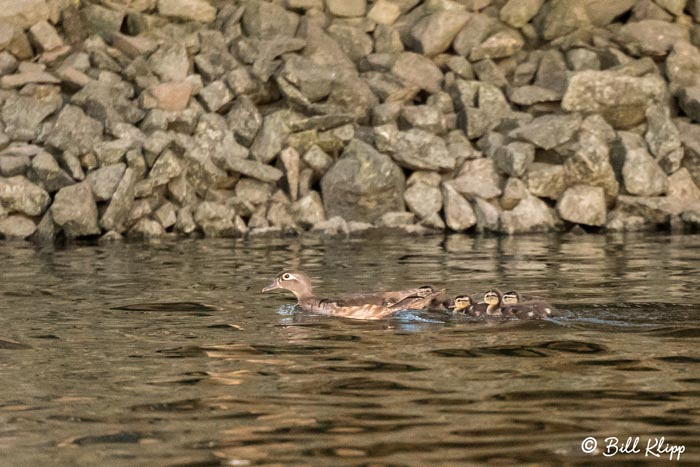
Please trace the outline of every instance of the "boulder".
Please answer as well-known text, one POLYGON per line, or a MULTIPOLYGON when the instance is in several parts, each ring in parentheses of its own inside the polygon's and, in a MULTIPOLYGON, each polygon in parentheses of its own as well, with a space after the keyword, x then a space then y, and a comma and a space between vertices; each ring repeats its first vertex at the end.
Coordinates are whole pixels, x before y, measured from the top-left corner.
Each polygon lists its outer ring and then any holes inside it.
POLYGON ((98 213, 96 204, 90 186, 86 181, 60 189, 55 196, 51 211, 55 223, 62 228, 65 235, 70 239, 85 236, 100 234, 100 228, 98 224, 98 213))
POLYGON ((25 214, 29 216, 40 216, 48 206, 51 200, 49 194, 43 189, 33 184, 25 176, 19 175, 8 178, 0 178, 0 205, 9 213, 17 212, 25 214))
POLYGON ((553 164, 536 162, 530 165, 525 178, 527 185, 527 190, 532 194, 536 196, 553 200, 557 200, 567 188, 567 180, 565 167, 560 164, 553 164))
POLYGON ((648 19, 636 22, 628 22, 620 28, 620 34, 624 40, 631 43, 626 46, 629 48, 638 47, 640 53, 645 55, 660 56, 665 55, 676 43, 689 41, 689 32, 688 28, 679 24, 653 19, 648 19))
POLYGON ((45 151, 42 151, 32 159, 31 170, 33 177, 40 182, 43 187, 50 193, 55 192, 64 187, 75 183, 73 179, 62 169, 51 154, 45 151))
POLYGON ((612 159, 619 180, 623 182, 625 190, 629 193, 640 196, 655 196, 663 194, 668 190, 668 183, 667 176, 648 152, 644 139, 634 133, 626 132, 618 132, 618 140, 613 144, 612 159))
POLYGON ((496 205, 488 201, 478 197, 476 197, 473 202, 473 207, 477 222, 476 226, 478 231, 483 231, 498 232, 500 229, 500 218, 502 210, 496 205))
POLYGON ((403 52, 396 60, 391 70, 391 72, 408 86, 414 86, 432 93, 436 93, 441 90, 443 79, 442 71, 429 59, 421 55, 411 52, 403 52))
POLYGON ((213 21, 216 16, 217 10, 207 0, 158 0, 158 13, 163 16, 171 17, 176 19, 188 21, 196 21, 206 23, 213 21))
POLYGON ((340 216, 349 220, 364 220, 373 222, 386 212, 403 210, 403 195, 405 180, 402 171, 389 157, 378 152, 366 143, 356 139, 350 142, 340 158, 322 178, 321 185, 325 209, 329 217, 340 216))
POLYGON ((103 124, 86 115, 78 106, 66 105, 61 111, 56 122, 48 135, 47 144, 61 150, 73 150, 81 154, 92 151, 95 145, 102 141, 103 124))
POLYGON ((493 157, 494 163, 497 169, 504 174, 516 177, 520 177, 524 175, 530 164, 534 161, 535 149, 532 144, 523 142, 513 142, 506 145, 499 147, 495 152, 493 157))
POLYGON ((683 158, 683 150, 681 147, 680 135, 678 129, 671 119, 669 108, 661 105, 653 105, 646 110, 647 124, 647 130, 645 134, 645 139, 651 152, 655 157, 656 160, 666 173, 670 174, 679 169, 683 158))
POLYGON ((229 127, 234 134, 237 140, 246 147, 250 147, 254 140, 263 122, 263 118, 254 103, 248 96, 243 95, 237 97, 227 115, 227 120, 229 127))
POLYGON ((412 129, 405 132, 401 132, 397 135, 396 140, 392 147, 392 157, 400 166, 415 170, 433 170, 437 171, 453 169, 456 162, 454 158, 449 152, 443 139, 426 131, 418 129, 412 129))
POLYGON ((489 158, 481 158, 479 159, 469 160, 464 163, 457 177, 450 182, 451 186, 455 188, 456 191, 470 199, 478 196, 484 199, 489 199, 498 197, 502 194, 501 186, 502 182, 495 169, 495 165, 493 160, 489 158))
MULTIPOLYGON (((102 167, 87 174, 86 180, 91 188, 96 201, 106 201, 112 198, 125 173, 126 166, 123 162, 102 167)), ((106 230, 113 230, 112 227, 106 230)))
POLYGON ((149 239, 162 237, 165 233, 163 226, 156 220, 145 217, 138 220, 129 230, 127 235, 131 238, 142 239, 149 239))
POLYGON ((567 189, 562 195, 557 204, 557 210, 561 218, 569 222, 591 226, 601 226, 605 225, 607 217, 607 211, 604 190, 600 187, 595 187, 588 185, 576 185, 567 189))
POLYGON ((435 185, 430 185, 420 182, 411 184, 409 181, 409 186, 404 193, 403 198, 409 210, 417 216, 421 220, 439 212, 443 204, 442 194, 440 188, 435 185))
POLYGON ((411 29, 411 37, 415 46, 416 51, 427 56, 434 56, 447 50, 455 37, 468 21, 470 17, 470 13, 460 10, 441 10, 426 16, 419 20, 411 29))
POLYGON ((446 226, 454 231, 464 231, 476 225, 477 219, 473 209, 468 201, 449 183, 442 183, 442 193, 444 202, 443 206, 446 226))
POLYGON ((299 21, 298 16, 294 13, 286 11, 283 7, 275 3, 264 1, 254 1, 245 4, 245 10, 241 19, 241 23, 246 34, 253 37, 260 38, 268 38, 280 35, 294 37, 299 21))
POLYGON ((543 149, 548 150, 556 147, 571 140, 580 127, 582 121, 580 116, 576 114, 562 115, 556 115, 555 114, 538 117, 509 132, 510 138, 521 139, 530 142, 543 149))
POLYGON ((677 171, 668 177, 668 183, 669 186, 667 194, 668 198, 672 201, 672 205, 676 207, 678 211, 683 211, 689 209, 700 207, 700 190, 693 180, 690 174, 686 168, 681 168, 677 171))
POLYGON ((613 168, 610 162, 610 153, 608 145, 594 134, 588 133, 582 133, 579 139, 578 146, 574 154, 568 157, 564 163, 565 176, 567 185, 584 184, 603 187, 607 200, 610 204, 619 194, 619 185, 613 168))
POLYGON ((239 228, 235 222, 236 213, 234 208, 224 204, 220 203, 206 201, 199 204, 194 214, 194 219, 207 237, 234 237, 243 235, 239 228))
POLYGON ((520 28, 524 26, 536 15, 543 3, 543 0, 509 0, 500 10, 499 16, 502 21, 515 28, 520 28))
POLYGON ((332 15, 342 17, 357 17, 364 16, 366 9, 366 0, 325 0, 326 6, 328 10, 332 15))
POLYGON ((501 214, 500 227, 501 231, 508 234, 538 232, 544 232, 554 230, 558 224, 556 215, 550 207, 542 200, 534 196, 529 196, 520 201, 512 210, 503 211, 501 214))
POLYGON ((33 96, 27 96, 19 94, 10 94, 3 104, 1 114, 5 127, 4 133, 10 138, 17 141, 29 141, 33 140, 39 136, 42 126, 42 122, 60 108, 63 102, 60 94, 56 92, 51 92, 43 95, 38 93, 33 96))
POLYGON ((25 239, 35 233, 37 227, 34 222, 29 218, 19 214, 15 214, 4 218, 0 218, 0 238, 9 239, 25 239))
POLYGON ((123 175, 112 195, 109 204, 105 210, 99 222, 100 226, 105 230, 110 231, 125 232, 125 223, 133 205, 134 197, 135 172, 130 168, 125 168, 123 175))
POLYGON ((291 204, 290 211, 296 223, 305 229, 309 229, 314 226, 325 220, 325 212, 322 199, 317 191, 312 191, 291 204))
POLYGON ((471 62, 487 59, 499 59, 513 56, 524 47, 525 42, 521 35, 516 31, 508 29, 499 31, 489 37, 480 44, 472 49, 469 58, 471 62))

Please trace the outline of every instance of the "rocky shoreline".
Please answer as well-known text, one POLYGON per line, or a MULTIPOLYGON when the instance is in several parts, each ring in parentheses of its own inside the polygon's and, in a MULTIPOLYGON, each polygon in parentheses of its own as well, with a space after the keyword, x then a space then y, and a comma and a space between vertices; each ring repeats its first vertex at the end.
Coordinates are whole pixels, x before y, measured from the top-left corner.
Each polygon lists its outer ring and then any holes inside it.
POLYGON ((147 238, 174 235, 230 236, 296 234, 307 231, 346 235, 380 228, 418 234, 447 230, 513 234, 584 228, 588 231, 627 231, 666 228, 695 230, 700 221, 700 0, 375 0, 240 0, 0 0, 0 238, 48 242, 66 238, 147 238))

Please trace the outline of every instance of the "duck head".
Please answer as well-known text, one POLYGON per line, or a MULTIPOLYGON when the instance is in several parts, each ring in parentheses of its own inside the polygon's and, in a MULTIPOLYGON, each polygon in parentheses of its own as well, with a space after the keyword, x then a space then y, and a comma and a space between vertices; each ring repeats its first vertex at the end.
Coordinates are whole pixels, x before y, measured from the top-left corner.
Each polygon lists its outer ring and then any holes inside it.
POLYGON ((518 304, 520 301, 520 297, 518 292, 514 291, 508 291, 503 294, 503 303, 507 305, 518 304))
POLYGON ((484 294, 484 302, 488 304, 490 309, 498 308, 503 302, 503 295, 499 290, 495 289, 491 289, 484 294))
POLYGON ((262 289, 263 293, 279 289, 287 290, 294 294, 298 301, 313 296, 313 289, 310 278, 306 274, 299 272, 289 272, 283 271, 275 277, 272 283, 262 289))
POLYGON ((451 307, 454 313, 460 312, 464 313, 467 310, 473 305, 473 299, 468 295, 460 295, 454 298, 454 306, 451 307))

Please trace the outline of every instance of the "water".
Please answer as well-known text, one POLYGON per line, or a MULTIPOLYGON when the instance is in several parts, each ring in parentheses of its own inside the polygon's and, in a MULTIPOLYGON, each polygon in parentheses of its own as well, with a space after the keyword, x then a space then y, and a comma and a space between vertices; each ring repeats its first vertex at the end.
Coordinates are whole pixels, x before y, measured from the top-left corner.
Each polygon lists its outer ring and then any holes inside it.
POLYGON ((700 275, 700 236, 632 235, 624 236, 528 236, 511 238, 429 237, 417 240, 392 238, 340 242, 311 239, 166 241, 148 244, 75 245, 60 249, 39 249, 27 244, 0 243, 0 465, 266 465, 403 466, 495 464, 590 465, 606 459, 580 451, 584 437, 639 436, 641 453, 607 459, 641 464, 658 460, 643 455, 648 437, 664 436, 668 443, 686 446, 680 461, 694 466, 700 464, 700 275), (553 322, 469 323, 449 315, 407 312, 388 322, 360 322, 298 313, 286 293, 261 295, 259 291, 282 268, 301 269, 323 280, 316 289, 325 294, 435 284, 455 294, 482 292, 493 285, 553 301, 565 314, 553 322))

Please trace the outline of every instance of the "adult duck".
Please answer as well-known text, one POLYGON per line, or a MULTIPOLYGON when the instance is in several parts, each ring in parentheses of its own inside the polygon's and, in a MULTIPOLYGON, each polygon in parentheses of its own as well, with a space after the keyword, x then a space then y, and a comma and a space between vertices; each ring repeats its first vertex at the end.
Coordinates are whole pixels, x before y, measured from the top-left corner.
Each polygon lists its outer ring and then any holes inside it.
POLYGON ((399 310, 412 309, 426 309, 440 304, 445 300, 444 290, 437 290, 431 286, 424 286, 417 288, 398 291, 353 294, 336 299, 323 299, 315 296, 311 280, 305 273, 289 271, 278 274, 271 284, 262 289, 262 293, 280 289, 286 290, 295 295, 299 307, 308 312, 354 319, 373 320, 387 318, 399 310))

